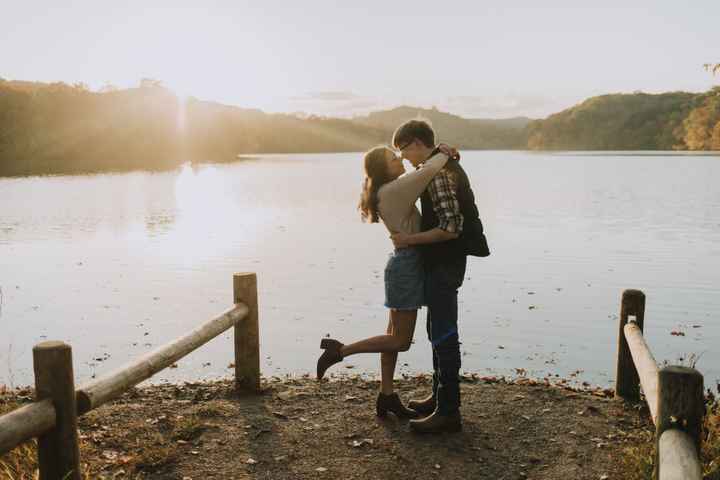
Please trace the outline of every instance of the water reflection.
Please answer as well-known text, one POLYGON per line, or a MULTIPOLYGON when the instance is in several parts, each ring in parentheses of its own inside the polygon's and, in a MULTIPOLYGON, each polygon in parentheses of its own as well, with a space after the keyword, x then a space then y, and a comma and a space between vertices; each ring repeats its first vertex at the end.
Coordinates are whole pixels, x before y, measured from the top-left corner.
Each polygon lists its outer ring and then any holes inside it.
MULTIPOLYGON (((386 322, 381 271, 390 245, 382 226, 360 224, 355 207, 362 173, 359 154, 331 155, 283 155, 232 164, 180 168, 171 172, 76 176, 0 180, 0 283, 4 296, 0 333, 0 382, 32 383, 32 344, 49 337, 73 344, 78 381, 123 363, 183 333, 228 306, 232 272, 256 270, 260 284, 263 367, 265 374, 312 371, 319 337, 329 333, 350 339, 379 333, 386 322)), ((467 152, 463 159, 474 186, 494 254, 486 259, 471 259, 461 297, 464 365, 467 370, 507 373, 521 367, 536 375, 584 370, 584 378, 603 384, 611 375, 619 295, 625 287, 643 288, 648 296, 647 335, 659 361, 706 350, 699 366, 711 379, 718 375, 720 332, 720 298, 715 287, 720 281, 720 191, 716 186, 720 165, 713 157, 544 155, 519 152, 467 152), (686 337, 669 336, 670 330, 686 330, 686 337)), ((160 378, 183 380, 225 375, 233 352, 226 336, 194 354, 160 378)), ((414 348, 403 356, 403 373, 429 368, 421 314, 414 348)), ((376 356, 359 356, 352 361, 358 371, 377 371, 376 356)))
POLYGON ((213 218, 213 213, 218 214, 221 207, 227 208, 231 206, 231 197, 228 193, 228 186, 218 169, 212 166, 194 167, 189 164, 184 164, 174 182, 174 195, 176 203, 183 216, 187 216, 195 221, 202 222, 213 218))

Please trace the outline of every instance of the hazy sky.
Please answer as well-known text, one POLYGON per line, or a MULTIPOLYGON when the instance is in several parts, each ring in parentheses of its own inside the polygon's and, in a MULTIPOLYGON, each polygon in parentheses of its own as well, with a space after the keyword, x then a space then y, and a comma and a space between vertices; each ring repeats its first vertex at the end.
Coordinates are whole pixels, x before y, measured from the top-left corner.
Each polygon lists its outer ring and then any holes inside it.
POLYGON ((177 92, 208 100, 273 111, 301 111, 346 116, 401 104, 432 106, 468 117, 544 116, 592 95, 615 92, 703 91, 720 81, 702 69, 704 62, 720 62, 720 0, 666 1, 462 1, 270 1, 64 1, 0 0, 0 78, 25 80, 83 82, 96 89, 108 83, 122 87, 135 86, 142 77, 158 78, 177 92))

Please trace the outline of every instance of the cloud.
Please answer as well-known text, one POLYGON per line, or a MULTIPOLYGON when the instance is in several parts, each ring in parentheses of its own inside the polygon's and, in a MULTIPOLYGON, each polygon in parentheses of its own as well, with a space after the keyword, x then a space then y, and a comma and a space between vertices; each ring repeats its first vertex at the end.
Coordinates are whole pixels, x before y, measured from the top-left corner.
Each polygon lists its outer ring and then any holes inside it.
POLYGON ((315 101, 330 102, 351 101, 362 97, 351 92, 347 91, 323 91, 319 92, 310 92, 305 95, 292 97, 289 99, 292 101, 315 101))
POLYGON ((360 95, 347 91, 323 91, 321 92, 313 92, 300 96, 296 96, 288 98, 289 106, 291 111, 300 111, 313 114, 338 117, 350 117, 367 113, 384 108, 384 102, 374 97, 360 95))
POLYGON ((400 94, 392 98, 386 97, 361 95, 350 91, 320 91, 287 98, 284 105, 277 105, 277 111, 299 112, 317 115, 347 118, 366 115, 370 112, 387 109, 402 105, 408 105, 424 108, 435 107, 442 111, 468 118, 504 118, 522 116, 534 118, 542 118, 567 108, 581 101, 584 97, 559 97, 547 95, 510 93, 479 95, 458 95, 432 98, 407 96, 400 94))

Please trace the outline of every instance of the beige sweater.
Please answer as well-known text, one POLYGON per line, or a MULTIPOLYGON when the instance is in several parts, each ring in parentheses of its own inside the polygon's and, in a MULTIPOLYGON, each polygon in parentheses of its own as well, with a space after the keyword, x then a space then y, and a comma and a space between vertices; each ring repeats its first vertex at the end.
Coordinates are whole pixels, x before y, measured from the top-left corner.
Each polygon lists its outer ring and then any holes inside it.
POLYGON ((407 173, 384 185, 378 190, 378 210, 383 222, 390 233, 404 233, 411 234, 419 232, 421 227, 421 216, 415 204, 417 200, 433 178, 447 163, 448 158, 445 154, 439 153, 429 159, 417 170, 407 173))

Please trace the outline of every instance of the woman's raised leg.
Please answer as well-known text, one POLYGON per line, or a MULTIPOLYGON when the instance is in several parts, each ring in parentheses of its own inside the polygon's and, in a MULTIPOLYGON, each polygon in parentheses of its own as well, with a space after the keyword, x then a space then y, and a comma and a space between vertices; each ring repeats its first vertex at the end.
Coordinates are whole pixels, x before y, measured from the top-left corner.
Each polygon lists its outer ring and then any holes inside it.
POLYGON ((398 352, 408 350, 411 344, 417 316, 417 310, 390 310, 389 315, 392 326, 392 334, 379 335, 367 338, 351 344, 343 345, 340 351, 343 357, 361 353, 398 352))
MULTIPOLYGON (((417 310, 389 310, 390 323, 387 331, 391 333, 367 338, 351 344, 344 345, 336 339, 325 338, 321 340, 321 347, 324 351, 318 360, 317 369, 317 378, 321 379, 329 367, 341 361, 347 356, 359 353, 395 353, 408 350, 411 344, 417 316, 417 310)), ((390 383, 394 372, 397 355, 393 357, 387 357, 385 363, 389 371, 390 383)))

